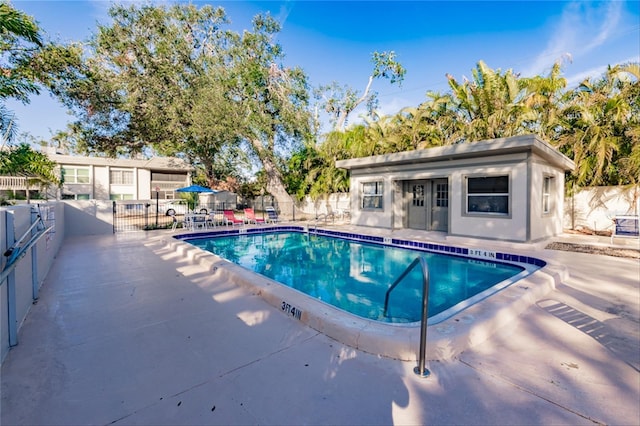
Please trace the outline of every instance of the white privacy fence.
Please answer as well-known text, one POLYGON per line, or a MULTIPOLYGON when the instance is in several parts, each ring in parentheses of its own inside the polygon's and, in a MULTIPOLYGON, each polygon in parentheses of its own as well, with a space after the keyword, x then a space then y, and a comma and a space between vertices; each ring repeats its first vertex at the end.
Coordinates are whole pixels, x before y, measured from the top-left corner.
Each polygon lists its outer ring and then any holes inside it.
POLYGON ((640 212, 640 186, 597 187, 584 188, 565 199, 564 214, 564 229, 586 230, 605 233, 613 230, 613 219, 618 216, 638 216, 640 212))

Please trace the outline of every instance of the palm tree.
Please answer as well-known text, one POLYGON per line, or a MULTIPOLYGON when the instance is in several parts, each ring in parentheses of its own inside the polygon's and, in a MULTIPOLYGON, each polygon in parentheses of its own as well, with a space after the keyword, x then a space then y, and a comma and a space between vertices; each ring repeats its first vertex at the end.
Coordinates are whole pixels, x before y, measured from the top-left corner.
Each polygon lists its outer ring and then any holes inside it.
POLYGON ((23 144, 16 147, 0 151, 0 175, 25 177, 27 185, 26 192, 27 203, 30 203, 30 186, 35 185, 40 185, 40 187, 46 187, 53 184, 58 185, 62 182, 55 172, 57 165, 44 154, 33 150, 28 144, 23 144))
POLYGON ((525 91, 525 96, 523 100, 526 112, 523 115, 524 126, 532 132, 541 136, 544 140, 551 141, 557 139, 559 119, 558 115, 560 106, 563 104, 563 93, 567 83, 565 78, 561 77, 561 65, 558 61, 552 68, 548 77, 538 76, 526 78, 520 80, 520 85, 525 91))
POLYGON ((368 146, 372 148, 370 155, 378 155, 404 151, 411 148, 404 143, 405 142, 398 130, 401 123, 401 117, 396 115, 394 116, 385 116, 379 117, 375 116, 375 120, 365 118, 365 126, 366 130, 364 134, 368 146))
POLYGON ((26 103, 29 94, 37 93, 38 89, 33 80, 24 69, 30 61, 32 53, 43 46, 42 40, 37 26, 33 18, 3 2, 0 6, 0 52, 4 60, 0 65, 3 70, 3 74, 0 80, 0 99, 14 97, 26 103))
POLYGON ((473 81, 466 80, 461 84, 448 74, 449 84, 452 91, 452 99, 455 103, 454 108, 458 116, 456 135, 465 140, 471 141, 507 137, 523 133, 522 124, 524 120, 525 105, 523 103, 523 93, 518 83, 518 77, 510 69, 503 74, 499 70, 495 71, 488 67, 484 62, 480 61, 473 71, 473 81))
MULTIPOLYGON (((637 78, 635 82, 622 78, 621 67, 609 67, 607 72, 601 79, 594 81, 587 79, 573 92, 568 105, 563 111, 563 128, 559 140, 559 146, 576 162, 575 181, 579 186, 624 184, 637 182, 640 171, 637 160, 640 141, 638 96, 640 92, 637 78)), ((632 72, 635 67, 628 67, 632 72)))
POLYGON ((9 142, 15 139, 17 132, 15 120, 13 113, 7 109, 5 105, 0 105, 0 150, 9 142))
MULTIPOLYGON (((30 94, 38 93, 38 89, 28 70, 28 65, 33 51, 43 46, 37 25, 31 17, 17 10, 7 3, 2 2, 0 6, 0 59, 0 68, 2 72, 0 76, 0 100, 15 98, 26 103, 30 94), (25 42, 36 47, 22 46, 25 42)), ((3 147, 5 143, 11 142, 16 136, 16 127, 12 112, 10 112, 3 103, 0 107, 0 135, 3 147)))
POLYGON ((630 63, 614 67, 611 72, 619 81, 620 95, 629 105, 630 109, 627 129, 624 133, 625 137, 625 152, 622 154, 619 165, 621 174, 626 182, 636 184, 640 183, 640 63, 630 63))
POLYGON ((441 146, 456 143, 460 137, 458 130, 461 126, 458 124, 459 119, 457 112, 454 108, 455 102, 450 94, 443 94, 435 92, 427 92, 427 100, 416 108, 405 108, 402 112, 405 118, 402 130, 411 140, 411 143, 415 149, 422 149, 430 147, 441 146))

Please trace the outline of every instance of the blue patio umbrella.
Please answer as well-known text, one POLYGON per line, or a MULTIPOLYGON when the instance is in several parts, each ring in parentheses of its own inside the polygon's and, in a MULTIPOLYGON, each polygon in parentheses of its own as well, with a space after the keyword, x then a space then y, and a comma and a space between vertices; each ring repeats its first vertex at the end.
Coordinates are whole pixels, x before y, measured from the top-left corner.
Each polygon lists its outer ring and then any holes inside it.
MULTIPOLYGON (((176 192, 193 193, 215 193, 218 192, 209 188, 198 185, 191 185, 186 187, 177 189, 176 192)), ((195 210, 195 205, 194 208, 195 210)))
POLYGON ((176 192, 195 193, 212 193, 216 192, 216 191, 209 188, 198 185, 191 185, 186 187, 177 189, 176 192))

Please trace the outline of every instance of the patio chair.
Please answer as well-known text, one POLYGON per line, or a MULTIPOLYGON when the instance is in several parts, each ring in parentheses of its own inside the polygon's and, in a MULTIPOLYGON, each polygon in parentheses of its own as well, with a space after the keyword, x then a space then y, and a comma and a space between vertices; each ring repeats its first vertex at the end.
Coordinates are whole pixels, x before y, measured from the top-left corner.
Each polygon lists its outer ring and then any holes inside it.
POLYGON ((240 225, 244 224, 244 220, 237 218, 234 213, 233 210, 223 210, 223 215, 227 222, 227 224, 231 224, 233 226, 240 225))
POLYGON ((194 232, 197 228, 206 229, 207 225, 207 216, 205 215, 192 213, 185 215, 185 226, 194 232))
POLYGON ((211 211, 207 220, 207 224, 208 226, 213 228, 214 227, 230 224, 229 220, 225 217, 223 211, 211 211))
POLYGON ((265 220, 261 218, 256 218, 253 208, 245 208, 244 211, 245 216, 245 220, 249 223, 260 224, 264 224, 265 220))
POLYGON ((270 223, 275 223, 279 222, 279 218, 277 213, 274 207, 266 207, 265 210, 268 216, 266 220, 267 223, 272 222, 270 223))

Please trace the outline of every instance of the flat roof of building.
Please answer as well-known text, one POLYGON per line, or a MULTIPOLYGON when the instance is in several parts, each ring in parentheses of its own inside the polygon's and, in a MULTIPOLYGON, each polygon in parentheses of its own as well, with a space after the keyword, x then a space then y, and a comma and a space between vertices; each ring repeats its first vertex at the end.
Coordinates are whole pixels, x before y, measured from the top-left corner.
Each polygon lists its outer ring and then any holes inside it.
POLYGON ((171 157, 155 157, 148 159, 129 159, 100 157, 77 156, 58 154, 46 154, 50 159, 55 162, 62 165, 84 165, 120 167, 149 169, 150 170, 175 171, 189 171, 193 169, 186 161, 179 158, 171 157))
POLYGON ((387 166, 435 162, 471 158, 477 158, 523 152, 532 152, 543 158, 552 165, 559 167, 566 171, 575 169, 575 163, 546 142, 534 134, 471 142, 417 150, 337 161, 335 166, 346 169, 356 169, 372 167, 382 165, 387 166))

